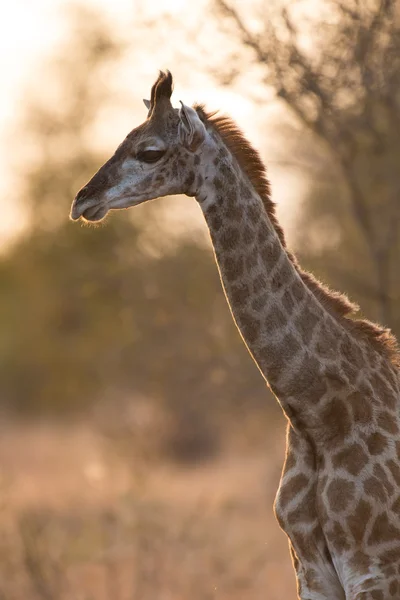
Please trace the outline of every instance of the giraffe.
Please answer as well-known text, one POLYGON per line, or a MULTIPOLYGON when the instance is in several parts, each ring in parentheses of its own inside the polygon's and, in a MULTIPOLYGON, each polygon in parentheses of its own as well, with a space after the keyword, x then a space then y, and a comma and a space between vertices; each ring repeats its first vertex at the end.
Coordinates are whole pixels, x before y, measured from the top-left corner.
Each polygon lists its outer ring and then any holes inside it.
POLYGON ((171 100, 173 81, 169 71, 160 73, 151 90, 147 119, 129 133, 113 155, 78 193, 71 207, 71 220, 100 221, 111 210, 131 207, 154 198, 180 193, 196 198, 207 223, 223 287, 234 319, 244 342, 287 417, 287 447, 282 476, 275 502, 275 511, 279 524, 287 535, 297 580, 298 596, 301 600, 385 600, 400 597, 400 359, 396 343, 389 331, 367 321, 352 318, 356 308, 344 296, 331 291, 302 269, 287 248, 283 232, 277 221, 265 168, 257 152, 230 118, 206 112, 202 105, 172 107, 171 100))

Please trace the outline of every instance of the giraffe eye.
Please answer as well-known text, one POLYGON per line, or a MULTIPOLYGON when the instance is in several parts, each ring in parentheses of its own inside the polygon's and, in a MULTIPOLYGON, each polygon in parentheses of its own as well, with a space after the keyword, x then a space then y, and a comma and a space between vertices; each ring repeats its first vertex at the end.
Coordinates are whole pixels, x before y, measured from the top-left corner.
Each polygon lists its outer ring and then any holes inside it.
POLYGON ((137 159, 142 162, 149 163, 154 163, 158 161, 165 153, 165 150, 145 150, 137 153, 137 159))

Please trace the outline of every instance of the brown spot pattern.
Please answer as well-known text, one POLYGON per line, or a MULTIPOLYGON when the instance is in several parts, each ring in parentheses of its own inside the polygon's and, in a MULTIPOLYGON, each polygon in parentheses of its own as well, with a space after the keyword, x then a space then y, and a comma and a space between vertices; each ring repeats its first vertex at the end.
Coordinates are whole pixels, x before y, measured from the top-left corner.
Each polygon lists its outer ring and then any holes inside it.
POLYGON ((222 232, 219 238, 219 243, 222 248, 226 251, 235 249, 240 239, 240 233, 238 229, 234 227, 229 227, 224 231, 222 232))
POLYGON ((273 265, 277 263, 281 255, 282 250, 278 240, 273 240, 275 241, 268 243, 270 244, 265 245, 261 251, 261 257, 265 265, 270 269, 271 269, 273 265))
POLYGON ((214 185, 214 186, 217 190, 221 190, 223 186, 222 180, 220 178, 216 177, 215 177, 213 181, 214 185))
POLYGON ((384 575, 388 577, 396 574, 396 570, 394 566, 390 565, 383 567, 382 571, 384 574, 384 575))
POLYGON ((355 476, 359 474, 363 468, 367 465, 369 458, 363 448, 360 444, 354 443, 341 451, 334 456, 332 461, 334 468, 344 467, 350 474, 355 476))
POLYGON ((302 474, 297 474, 285 482, 279 492, 279 499, 278 503, 281 508, 285 507, 294 497, 306 487, 309 481, 306 475, 302 474))
POLYGON ((292 267, 288 262, 284 262, 279 269, 271 279, 271 290, 276 291, 283 287, 288 285, 288 283, 293 277, 292 267), (276 276, 276 282, 274 280, 276 276))
MULTIPOLYGON (((269 344, 269 346, 261 348, 258 353, 259 361, 268 379, 270 386, 274 388, 274 393, 279 396, 279 390, 277 386, 277 383, 284 367, 281 358, 274 350, 273 346, 269 344)), ((287 407, 288 409, 291 407, 287 407)))
POLYGON ((373 590, 370 594, 372 600, 384 600, 384 598, 383 591, 379 590, 373 590))
POLYGON ((234 304, 241 305, 245 304, 245 303, 248 298, 250 294, 249 289, 247 284, 243 283, 231 287, 230 295, 231 299, 234 304))
POLYGON ((188 189, 191 187, 195 180, 195 176, 193 172, 189 172, 184 182, 185 187, 188 189))
POLYGON ((231 221, 238 223, 242 220, 243 216, 242 209, 240 205, 236 205, 232 206, 229 212, 229 216, 231 221))
POLYGON ((398 596, 399 590, 399 582, 396 580, 392 580, 389 586, 389 592, 392 597, 398 596))
POLYGON ((345 531, 340 523, 336 521, 334 521, 331 529, 327 531, 327 536, 329 540, 336 550, 340 553, 350 548, 350 545, 348 539, 348 535, 345 531))
POLYGON ((377 465, 374 465, 373 473, 377 478, 381 480, 389 496, 391 496, 392 495, 394 490, 386 472, 380 464, 375 464, 377 465))
POLYGON ((301 314, 299 314, 295 321, 295 326, 299 332, 299 333, 305 344, 308 344, 312 337, 314 330, 320 319, 319 315, 318 317, 306 304, 301 314))
POLYGON ((351 418, 347 406, 343 400, 336 397, 331 400, 322 412, 321 416, 322 424, 326 433, 326 441, 329 441, 333 444, 342 442, 351 431, 351 418))
POLYGON ((243 240, 243 242, 247 245, 254 241, 255 239, 255 235, 254 231, 249 225, 245 225, 242 232, 243 240))
POLYGON ((366 442, 369 452, 374 456, 381 454, 385 450, 387 446, 387 438, 379 432, 374 432, 366 438, 366 442))
POLYGON ((381 480, 374 476, 372 476, 365 480, 364 485, 364 490, 366 494, 378 501, 383 502, 387 499, 387 492, 381 480))
POLYGON ((392 434, 394 434, 398 433, 398 426, 395 419, 394 418, 390 413, 386 411, 382 411, 378 416, 378 425, 383 429, 388 432, 392 434))
POLYGON ((285 336, 282 344, 286 351, 290 353, 290 356, 295 356, 299 350, 300 350, 301 346, 297 339, 289 332, 285 336))
POLYGON ((355 423, 367 424, 371 421, 373 416, 371 404, 369 399, 364 396, 360 391, 355 391, 348 396, 348 401, 352 408, 353 415, 355 423))
POLYGON ((294 300, 291 294, 290 290, 286 290, 283 295, 282 298, 282 303, 284 308, 289 316, 290 316, 293 311, 295 304, 294 300))
POLYGON ((395 410, 397 406, 397 396, 392 389, 379 373, 375 373, 373 376, 372 383, 373 387, 381 401, 383 405, 391 410, 395 410))
POLYGON ((346 360, 341 360, 340 365, 340 367, 347 377, 349 381, 352 381, 357 377, 358 373, 358 368, 353 365, 353 364, 346 360))
POLYGON ((244 271, 244 261, 242 256, 236 257, 237 256, 232 257, 228 256, 223 263, 224 273, 229 280, 234 281, 242 275, 244 271))
POLYGON ((296 303, 300 303, 304 298, 306 291, 306 290, 305 286, 301 280, 296 278, 292 284, 291 290, 294 300, 295 298, 296 303))
MULTIPOLYGON (((393 548, 382 553, 380 559, 381 557, 382 562, 395 563, 399 561, 400 559, 400 546, 393 548)), ((400 575, 400 564, 398 568, 399 573, 400 575)))
POLYGON ((256 311, 260 311, 263 307, 264 308, 267 303, 268 299, 268 294, 266 293, 257 297, 253 300, 251 304, 252 308, 256 311))
POLYGON ((254 280, 253 283, 253 291, 256 295, 257 294, 264 289, 265 289, 267 283, 265 278, 263 274, 259 274, 254 280))
POLYGON ((216 214, 210 220, 211 223, 214 231, 217 232, 219 231, 223 224, 223 222, 220 216, 216 214))
POLYGON ((330 482, 327 489, 327 497, 330 507, 333 512, 342 512, 346 509, 354 494, 355 486, 353 482, 338 477, 330 482))
POLYGON ((305 560, 310 562, 314 559, 315 555, 315 547, 312 541, 309 536, 297 531, 292 534, 292 541, 294 544, 297 554, 305 560))
POLYGON ((247 343, 253 343, 258 338, 260 329, 260 322, 252 317, 251 317, 246 313, 239 313, 237 317, 240 328, 242 332, 243 336, 247 343))
POLYGON ((398 496, 394 502, 392 506, 392 511, 398 515, 400 516, 400 496, 398 496))
POLYGON ((393 460, 389 460, 386 464, 387 464, 387 466, 391 472, 396 484, 400 486, 400 466, 393 460))
MULTIPOLYGON (((304 366, 300 368, 299 372, 293 380, 291 390, 293 394, 299 398, 306 395, 309 400, 309 390, 316 385, 322 390, 326 391, 326 385, 323 379, 319 375, 320 364, 313 356, 307 356, 304 366)), ((314 397, 317 401, 317 396, 314 397)), ((322 396, 318 396, 319 399, 322 396)))
POLYGON ((351 338, 346 334, 342 339, 340 347, 340 353, 343 354, 344 358, 349 362, 360 367, 362 367, 364 361, 362 353, 360 349, 357 345, 352 338, 351 338))
POLYGON ((350 560, 349 563, 353 570, 357 573, 361 574, 365 574, 369 572, 370 568, 370 558, 364 553, 358 550, 350 560))
POLYGON ((302 500, 293 510, 289 512, 287 516, 287 520, 288 524, 294 526, 299 523, 312 523, 315 519, 315 490, 311 488, 302 500))
POLYGON ((270 229, 269 228, 264 220, 262 220, 259 225, 257 239, 258 237, 258 242, 261 246, 262 245, 266 243, 271 233, 270 229))
POLYGON ((245 265, 247 270, 250 271, 258 264, 259 254, 257 247, 257 246, 254 245, 253 247, 249 248, 249 252, 246 257, 245 261, 245 265))
POLYGON ((278 305, 274 305, 269 311, 266 317, 264 322, 265 328, 268 333, 273 333, 283 328, 287 321, 287 317, 286 316, 278 305))
POLYGON ((260 221, 261 215, 261 206, 257 203, 253 203, 248 206, 247 210, 247 214, 249 218, 252 223, 256 224, 260 221))
POLYGON ((373 545, 394 540, 400 539, 400 531, 390 522, 386 513, 381 513, 376 519, 370 535, 368 541, 369 544, 373 545))

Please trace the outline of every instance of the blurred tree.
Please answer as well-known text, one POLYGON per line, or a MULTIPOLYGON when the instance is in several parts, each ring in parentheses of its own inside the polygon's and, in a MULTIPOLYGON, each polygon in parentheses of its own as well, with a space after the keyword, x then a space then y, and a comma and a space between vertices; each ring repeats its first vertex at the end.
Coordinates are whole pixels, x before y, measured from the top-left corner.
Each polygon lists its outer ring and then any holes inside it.
MULTIPOLYGON (((304 213, 300 221, 297 245, 303 262, 365 306, 367 314, 400 333, 400 280, 397 262, 400 248, 400 16, 398 3, 394 0, 327 0, 317 6, 304 1, 262 4, 257 12, 255 3, 252 10, 238 2, 223 0, 212 0, 235 46, 234 53, 241 47, 245 65, 255 59, 262 68, 264 82, 271 86, 303 126, 302 145, 296 150, 309 153, 309 146, 314 143, 316 156, 324 155, 322 178, 326 183, 312 182, 304 213), (309 139, 304 128, 314 135, 309 139)), ((240 73, 240 64, 236 58, 229 82, 240 73)))
POLYGON ((83 403, 97 391, 101 382, 97 374, 94 349, 109 341, 112 325, 106 314, 106 297, 96 304, 96 294, 107 284, 107 264, 103 257, 103 268, 95 260, 105 256, 109 262, 114 259, 128 239, 134 245, 139 233, 132 222, 110 224, 99 241, 91 230, 72 227, 68 220, 71 199, 105 157, 96 152, 93 142, 93 129, 100 112, 113 93, 109 83, 109 72, 114 68, 123 50, 122 44, 112 35, 110 26, 98 11, 74 4, 67 10, 69 37, 37 76, 24 105, 24 111, 15 140, 14 152, 18 157, 19 191, 28 214, 28 226, 24 236, 2 260, 2 297, 4 321, 2 332, 2 362, 4 403, 18 409, 34 413, 38 410, 59 410, 83 403))
POLYGON ((77 190, 97 168, 103 157, 96 149, 95 125, 104 106, 115 100, 110 77, 123 53, 124 45, 113 33, 110 25, 99 11, 84 5, 72 5, 66 11, 69 35, 31 84, 28 97, 24 99, 24 113, 19 127, 23 135, 15 136, 15 153, 25 158, 24 176, 20 182, 20 190, 29 213, 30 228, 52 229, 65 222, 71 202, 77 190))

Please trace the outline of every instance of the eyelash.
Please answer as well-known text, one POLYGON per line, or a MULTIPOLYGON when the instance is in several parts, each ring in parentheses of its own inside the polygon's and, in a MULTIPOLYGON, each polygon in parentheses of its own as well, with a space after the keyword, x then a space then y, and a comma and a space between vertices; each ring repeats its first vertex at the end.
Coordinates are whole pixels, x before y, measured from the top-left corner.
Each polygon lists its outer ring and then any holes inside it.
POLYGON ((161 150, 146 150, 148 151, 143 151, 138 153, 137 155, 137 159, 142 162, 149 163, 154 163, 158 161, 165 153, 165 151, 161 150))

